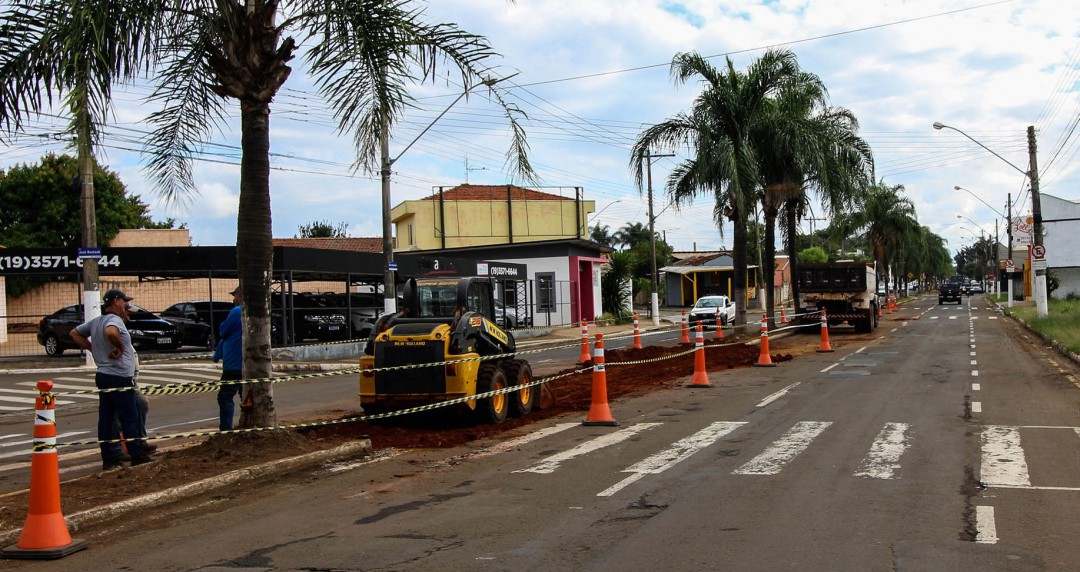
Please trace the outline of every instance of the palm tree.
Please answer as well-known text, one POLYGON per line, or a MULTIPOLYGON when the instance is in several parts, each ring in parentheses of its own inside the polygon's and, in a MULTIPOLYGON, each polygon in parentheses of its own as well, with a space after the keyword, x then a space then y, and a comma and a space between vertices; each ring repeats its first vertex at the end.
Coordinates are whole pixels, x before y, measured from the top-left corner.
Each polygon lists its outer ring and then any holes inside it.
MULTIPOLYGON (((485 82, 489 86, 489 94, 502 105, 513 131, 507 166, 527 180, 534 175, 528 162, 524 132, 516 121, 516 111, 492 87, 486 62, 495 55, 484 38, 461 30, 454 24, 427 24, 422 19, 423 9, 409 0, 178 0, 177 2, 145 2, 144 0, 95 0, 78 4, 63 0, 40 0, 20 3, 19 11, 4 14, 0 25, 16 26, 19 34, 5 37, 10 44, 57 46, 49 52, 78 65, 87 54, 72 48, 81 33, 94 33, 127 57, 101 69, 95 77, 101 84, 133 76, 141 64, 156 63, 150 73, 156 86, 150 100, 162 108, 149 117, 154 128, 146 143, 148 169, 166 199, 184 201, 196 193, 191 170, 195 151, 208 141, 215 127, 224 125, 226 99, 239 102, 242 156, 240 166, 240 200, 237 221, 237 267, 245 299, 244 378, 268 378, 270 374, 269 294, 272 273, 269 119, 272 100, 293 71, 289 64, 300 45, 308 45, 304 61, 321 96, 334 111, 339 131, 353 136, 358 168, 375 171, 383 141, 411 100, 407 88, 417 80, 434 79, 440 61, 457 71, 459 82, 467 88, 485 82), (62 25, 73 5, 102 16, 93 27, 75 29, 62 25), (23 4, 41 8, 31 12, 23 4)), ((55 70, 33 57, 22 61, 4 57, 3 63, 26 68, 13 81, 2 81, 3 100, 24 102, 27 86, 54 85, 55 70)), ((241 417, 241 427, 269 426, 277 422, 270 383, 259 383, 252 386, 255 409, 241 417)), ((0 79, 8 80, 8 71, 0 66, 0 79)), ((75 96, 79 88, 64 85, 75 96)))
POLYGON ((612 248, 617 244, 616 240, 608 225, 598 225, 590 227, 590 232, 589 239, 592 241, 607 247, 612 248))
MULTIPOLYGON (((101 145, 102 129, 112 111, 111 92, 114 82, 133 80, 155 60, 150 40, 162 29, 159 15, 153 10, 119 11, 112 0, 86 0, 79 2, 42 1, 36 2, 21 2, 0 14, 0 130, 10 133, 21 131, 29 117, 40 115, 50 104, 54 94, 59 96, 69 115, 66 133, 73 137, 78 159, 82 207, 82 246, 97 247, 96 211, 93 178, 96 148, 101 145), (124 28, 124 42, 100 31, 114 26, 124 28)), ((85 260, 83 271, 84 291, 98 290, 98 268, 96 259, 85 260)))
POLYGON ((676 83, 684 83, 692 78, 699 78, 704 88, 695 99, 690 111, 679 113, 663 122, 648 128, 640 134, 631 151, 630 166, 640 190, 642 186, 642 169, 654 149, 675 149, 685 151, 688 156, 671 171, 665 185, 672 202, 679 208, 702 194, 714 199, 713 220, 722 230, 725 219, 733 223, 734 294, 737 305, 736 324, 746 324, 747 223, 759 184, 756 152, 748 135, 753 124, 763 112, 765 102, 795 70, 791 66, 793 59, 783 52, 770 50, 749 66, 745 72, 737 71, 729 57, 725 70, 718 70, 697 53, 679 53, 672 59, 671 76, 676 83))
MULTIPOLYGON (((774 96, 765 101, 764 112, 752 126, 751 137, 758 156, 762 190, 760 197, 765 223, 765 249, 763 274, 767 285, 766 300, 767 314, 772 317, 774 309, 775 229, 777 216, 783 208, 790 264, 797 264, 792 240, 800 213, 806 209, 806 190, 818 190, 827 213, 840 209, 864 181, 871 180, 873 160, 869 145, 857 135, 858 123, 853 114, 846 109, 827 106, 828 94, 819 76, 800 70, 792 52, 784 51, 783 55, 790 59, 791 74, 786 77, 774 96)), ((792 273, 797 275, 797 268, 793 265, 792 273)))
POLYGON ((616 231, 613 236, 613 243, 622 245, 630 249, 634 244, 646 243, 650 240, 648 224, 639 222, 629 223, 628 223, 616 231))
POLYGON ((904 189, 903 185, 889 186, 882 180, 868 189, 857 212, 852 215, 852 224, 864 231, 873 256, 878 265, 878 272, 887 284, 890 279, 889 264, 903 244, 911 239, 919 227, 913 202, 903 194, 904 189))

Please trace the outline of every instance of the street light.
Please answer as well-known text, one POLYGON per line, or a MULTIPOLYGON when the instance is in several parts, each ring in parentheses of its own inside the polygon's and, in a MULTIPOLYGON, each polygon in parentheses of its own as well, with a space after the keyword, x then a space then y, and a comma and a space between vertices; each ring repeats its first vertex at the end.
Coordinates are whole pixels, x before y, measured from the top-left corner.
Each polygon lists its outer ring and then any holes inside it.
POLYGON ((621 202, 621 199, 618 199, 605 206, 599 211, 593 214, 590 218, 594 220, 609 207, 617 203, 621 202))
MULTIPOLYGON (((1033 233, 1033 244, 1040 247, 1043 243, 1043 229, 1041 211, 1041 199, 1039 189, 1039 180, 1037 162, 1036 143, 1034 126, 1027 126, 1027 135, 1029 159, 1029 169, 1025 171, 987 147, 960 129, 938 122, 933 122, 933 128, 937 130, 947 128, 959 133, 1006 163, 1029 179, 1032 202, 1032 216, 1034 224, 1033 233)), ((1044 317, 1048 315, 1046 280, 1046 268, 1035 269, 1034 288, 1037 316, 1044 317)))
POLYGON ((985 201, 975 193, 965 188, 958 186, 954 186, 954 190, 967 192, 986 206, 1001 217, 1006 219, 1006 215, 1002 213, 985 201))
POLYGON ((982 231, 989 235, 989 231, 987 231, 980 225, 969 218, 965 216, 957 214, 956 218, 960 219, 964 219, 974 225, 982 231))
MULTIPOLYGON (((1007 246, 1006 260, 1011 260, 1013 255, 1012 253, 1013 243, 1011 212, 1011 192, 1007 196, 1007 207, 1009 214, 1002 213, 985 201, 971 190, 956 185, 953 190, 963 191, 970 194, 981 202, 1001 217, 1005 219, 1008 245, 1007 246)), ((995 220, 994 247, 994 258, 995 266, 998 266, 999 259, 998 254, 998 229, 997 220, 995 220)), ((1012 298, 1011 291, 1012 283, 1011 272, 1005 272, 1008 283, 1009 298, 1007 302, 1008 307, 1012 307, 1012 298)), ((995 295, 1000 287, 1000 280, 995 280, 995 295)))

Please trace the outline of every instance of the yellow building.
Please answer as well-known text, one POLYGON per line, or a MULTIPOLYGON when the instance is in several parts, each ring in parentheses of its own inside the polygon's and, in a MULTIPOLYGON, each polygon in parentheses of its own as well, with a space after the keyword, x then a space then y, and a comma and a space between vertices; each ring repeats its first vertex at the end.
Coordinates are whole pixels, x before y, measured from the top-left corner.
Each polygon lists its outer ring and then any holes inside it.
POLYGON ((562 195, 509 185, 478 185, 465 184, 449 188, 441 188, 432 195, 419 200, 403 201, 390 211, 396 237, 395 251, 426 250, 526 243, 561 239, 588 238, 587 216, 595 210, 595 201, 582 200, 582 188, 564 187, 562 195))

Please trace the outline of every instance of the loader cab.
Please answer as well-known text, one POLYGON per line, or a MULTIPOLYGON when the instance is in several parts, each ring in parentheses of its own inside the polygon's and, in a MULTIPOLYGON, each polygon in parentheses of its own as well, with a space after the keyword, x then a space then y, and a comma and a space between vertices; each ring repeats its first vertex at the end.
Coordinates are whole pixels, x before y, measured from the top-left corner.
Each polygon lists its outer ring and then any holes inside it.
POLYGON ((489 318, 494 315, 493 289, 489 280, 485 278, 458 278, 454 279, 411 279, 406 282, 403 292, 403 317, 410 318, 451 320, 465 312, 477 312, 489 318))

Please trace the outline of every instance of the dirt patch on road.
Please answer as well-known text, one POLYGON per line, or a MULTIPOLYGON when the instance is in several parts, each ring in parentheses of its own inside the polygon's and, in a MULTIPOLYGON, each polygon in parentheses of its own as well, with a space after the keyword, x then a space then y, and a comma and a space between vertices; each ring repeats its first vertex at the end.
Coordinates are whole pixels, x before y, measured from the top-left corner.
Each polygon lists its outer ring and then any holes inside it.
MULTIPOLYGON (((155 456, 156 462, 137 467, 92 474, 63 482, 61 493, 64 513, 69 514, 145 494, 164 490, 238 469, 333 447, 363 437, 370 438, 375 449, 396 448, 445 448, 487 438, 529 423, 563 414, 588 411, 591 403, 592 372, 573 368, 551 377, 559 377, 545 385, 541 409, 522 419, 509 419, 500 425, 474 425, 458 416, 433 414, 376 425, 362 421, 334 424, 311 428, 213 436, 186 445, 170 446, 155 456)), ((608 400, 684 385, 694 370, 694 353, 666 359, 693 346, 671 347, 650 346, 642 349, 609 350, 606 354, 608 400)), ((711 372, 750 366, 759 360, 759 346, 732 343, 728 340, 709 340, 706 344, 706 370, 711 372)), ((817 345, 816 337, 796 335, 772 341, 771 359, 775 364, 790 360, 795 356, 813 352, 817 345)), ((25 492, 4 496, 0 511, 0 530, 20 528, 25 520, 28 496, 25 492)), ((356 410, 336 409, 329 416, 334 419, 348 419, 362 414, 357 403, 356 410)), ((300 423, 314 421, 290 419, 282 422, 300 423)), ((852 336, 850 342, 862 338, 852 336)))

